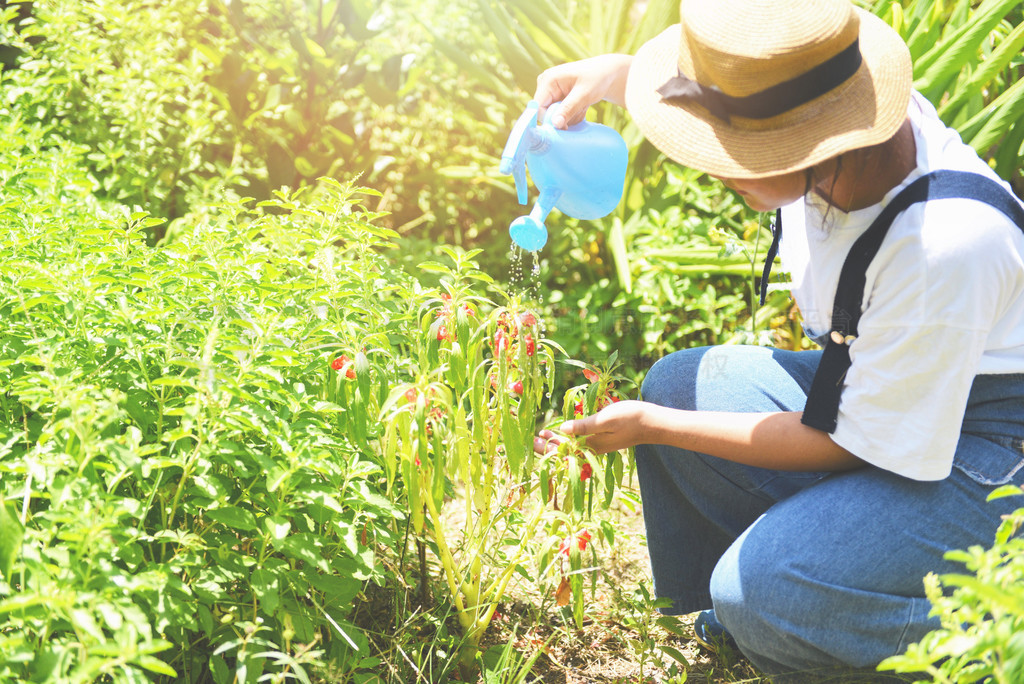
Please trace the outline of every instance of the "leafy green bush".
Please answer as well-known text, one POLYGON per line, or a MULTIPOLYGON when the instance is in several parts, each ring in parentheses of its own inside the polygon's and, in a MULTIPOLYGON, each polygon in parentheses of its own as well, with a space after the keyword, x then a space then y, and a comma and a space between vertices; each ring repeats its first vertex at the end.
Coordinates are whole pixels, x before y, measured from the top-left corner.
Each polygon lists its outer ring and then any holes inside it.
MULTIPOLYGON (((222 207, 168 248, 147 248, 144 230, 154 219, 94 203, 76 150, 22 137, 15 126, 4 138, 5 198, 0 249, 0 417, 4 544, 0 596, 0 670, 8 680, 91 681, 109 676, 137 682, 154 673, 196 682, 208 671, 218 680, 254 681, 262 671, 295 674, 327 658, 343 672, 369 668, 366 636, 350 622, 365 583, 386 581, 374 550, 396 546, 395 527, 405 514, 379 488, 380 467, 351 426, 367 423, 399 367, 387 360, 370 370, 366 355, 385 360, 402 337, 404 304, 381 302, 383 259, 372 251, 384 235, 351 206, 351 192, 339 185, 302 208, 283 200, 273 215, 238 204, 222 207), (330 364, 343 353, 355 360, 356 386, 330 364), (338 271, 336 241, 352 252, 338 271)), ((407 287, 409 280, 389 275, 391 287, 407 287)))
POLYGON ((180 216, 196 198, 214 196, 223 183, 237 183, 246 166, 234 155, 226 119, 203 80, 208 68, 193 46, 204 39, 204 25, 197 19, 207 14, 207 4, 201 0, 157 4, 140 1, 75 3, 39 1, 31 3, 32 17, 18 25, 13 10, 6 11, 0 29, 2 42, 22 50, 17 69, 4 72, 6 103, 23 117, 59 131, 65 139, 86 146, 90 176, 103 196, 167 217, 180 216))

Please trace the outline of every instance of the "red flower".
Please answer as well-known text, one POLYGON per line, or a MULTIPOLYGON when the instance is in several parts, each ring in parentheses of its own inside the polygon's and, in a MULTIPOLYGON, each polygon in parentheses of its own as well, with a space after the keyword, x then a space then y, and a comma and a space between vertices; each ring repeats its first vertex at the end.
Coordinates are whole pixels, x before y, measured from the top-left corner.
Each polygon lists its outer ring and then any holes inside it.
POLYGON ((450 296, 442 293, 441 297, 443 301, 442 307, 438 309, 435 315, 436 318, 450 318, 452 313, 451 300, 450 296))
POLYGON ((533 326, 537 324, 536 316, 530 312, 525 312, 519 316, 519 321, 522 326, 533 326))
POLYGON ((428 409, 425 423, 425 427, 427 435, 433 437, 435 427, 444 417, 445 415, 443 406, 433 406, 428 409))
POLYGON ((524 391, 524 387, 522 381, 516 381, 511 384, 510 388, 512 392, 516 394, 521 396, 524 391))
POLYGON ((587 380, 592 383, 597 381, 599 378, 599 374, 592 370, 588 369, 584 369, 583 373, 587 380))
POLYGON ((580 478, 581 481, 585 481, 591 478, 593 474, 591 465, 589 462, 585 462, 581 467, 580 478))
POLYGON ((496 354, 506 351, 509 347, 509 340, 503 329, 499 329, 494 336, 494 350, 496 354))
MULTIPOLYGON (((587 545, 592 537, 588 531, 583 531, 575 537, 576 544, 581 552, 585 550, 587 545)), ((563 555, 568 556, 574 540, 573 536, 570 536, 562 539, 559 549, 559 553, 563 555)))
POLYGON ((584 403, 582 399, 575 405, 574 414, 580 416, 584 414, 584 403))
MULTIPOLYGON (((442 306, 437 311, 435 315, 436 319, 443 319, 437 329, 437 341, 454 340, 456 336, 454 331, 455 325, 455 310, 453 307, 452 299, 450 295, 446 293, 441 293, 442 306)), ((464 308, 468 315, 472 316, 474 312, 467 303, 464 308)))
POLYGON ((528 333, 524 335, 525 347, 525 352, 527 356, 533 356, 535 352, 535 343, 533 337, 528 333))
POLYGON ((518 327, 515 321, 507 311, 503 311, 498 317, 497 324, 499 330, 504 330, 510 337, 514 338, 518 336, 518 327))
POLYGON ((348 366, 344 376, 349 379, 356 379, 356 374, 352 360, 345 355, 340 355, 331 362, 331 368, 337 371, 339 371, 348 366))
POLYGON ((404 394, 406 400, 410 403, 415 403, 417 400, 419 395, 418 390, 414 387, 410 387, 404 394))

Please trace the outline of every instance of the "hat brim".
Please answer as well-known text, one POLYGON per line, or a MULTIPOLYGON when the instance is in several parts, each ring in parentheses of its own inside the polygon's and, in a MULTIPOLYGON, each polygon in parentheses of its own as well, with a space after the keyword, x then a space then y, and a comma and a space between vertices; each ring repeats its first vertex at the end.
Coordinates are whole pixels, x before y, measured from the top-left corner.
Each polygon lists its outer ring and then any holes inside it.
POLYGON ((905 120, 913 81, 909 51, 899 35, 879 18, 858 8, 860 15, 860 36, 861 66, 850 79, 823 96, 765 122, 733 118, 731 123, 718 118, 699 105, 678 105, 664 102, 656 89, 677 75, 681 32, 678 23, 644 44, 635 56, 627 79, 626 106, 644 136, 667 156, 684 165, 724 178, 761 178, 804 169, 849 150, 881 143, 893 136, 905 120))

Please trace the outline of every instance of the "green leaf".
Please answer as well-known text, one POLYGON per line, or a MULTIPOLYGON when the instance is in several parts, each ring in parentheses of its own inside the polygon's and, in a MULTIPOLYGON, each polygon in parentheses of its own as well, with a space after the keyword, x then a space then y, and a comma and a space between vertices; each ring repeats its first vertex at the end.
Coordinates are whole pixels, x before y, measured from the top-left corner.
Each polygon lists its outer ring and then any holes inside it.
POLYGON ((322 46, 310 37, 304 37, 305 46, 311 55, 316 58, 323 59, 327 57, 327 53, 322 46))
POLYGON ((963 133, 965 141, 981 154, 986 154, 989 148, 1000 140, 1012 126, 1020 126, 1024 120, 1024 80, 1020 80, 998 97, 977 116, 963 126, 963 133), (980 122, 980 127, 974 128, 980 122), (969 131, 974 131, 972 135, 969 131))
POLYGON ((996 25, 1018 4, 1020 0, 990 0, 981 4, 970 20, 951 35, 946 37, 919 60, 915 67, 915 87, 931 97, 938 95, 935 91, 936 85, 941 83, 950 76, 958 72, 973 57, 977 56, 982 42, 996 25))
POLYGON ((291 535, 280 543, 280 547, 283 553, 291 558, 305 562, 311 567, 324 572, 328 571, 327 563, 321 554, 322 541, 313 535, 303 533, 291 535))
POLYGON ((454 274, 449 267, 439 263, 426 261, 416 264, 418 268, 424 271, 448 275, 454 277, 454 274))
POLYGON ((968 588, 991 603, 995 607, 1014 615, 1024 615, 1024 597, 1019 590, 1012 592, 973 576, 957 574, 945 574, 940 577, 943 583, 948 586, 968 588))
POLYGON ((178 676, 177 672, 165 662, 153 656, 144 654, 137 657, 136 662, 145 669, 155 673, 174 678, 178 676))
POLYGON ((280 586, 277 573, 260 568, 253 572, 250 581, 250 585, 255 596, 261 603, 264 611, 268 614, 273 614, 276 610, 279 604, 279 594, 280 586))
POLYGON ((955 89, 950 94, 949 99, 938 107, 938 114, 945 121, 950 121, 966 103, 982 94, 985 87, 1013 60, 1019 56, 1024 45, 1024 22, 1018 26, 998 44, 995 51, 982 62, 974 71, 968 80, 958 82, 955 89))
POLYGON ((227 506, 219 508, 207 510, 205 515, 210 519, 225 525, 230 528, 246 532, 255 532, 259 530, 254 516, 251 511, 234 506, 227 506))
POLYGON ((210 668, 214 676, 213 677, 214 681, 223 682, 228 682, 232 679, 230 670, 225 660, 222 656, 214 654, 209 657, 210 668))
POLYGON ((684 655, 678 650, 670 646, 663 644, 658 647, 659 649, 668 655, 674 660, 685 667, 689 667, 690 663, 684 655))
POLYGON ((70 612, 70 621, 75 628, 91 636, 101 643, 104 639, 103 632, 89 611, 82 608, 73 608, 70 612))
POLYGON ((24 537, 24 529, 18 519, 16 511, 11 504, 4 502, 0 507, 0 573, 9 584, 13 584, 11 572, 15 562, 20 552, 24 537))
POLYGON ((683 626, 678 618, 671 616, 660 616, 655 621, 658 626, 670 633, 677 636, 689 638, 692 632, 683 626))
POLYGON ((990 501, 1011 496, 1018 496, 1024 494, 1024 487, 1016 485, 1004 485, 999 487, 989 494, 986 501, 990 501))
POLYGON ((625 242, 624 227, 621 219, 615 217, 608 232, 608 247, 612 254, 620 287, 627 293, 632 292, 632 276, 629 256, 625 242))

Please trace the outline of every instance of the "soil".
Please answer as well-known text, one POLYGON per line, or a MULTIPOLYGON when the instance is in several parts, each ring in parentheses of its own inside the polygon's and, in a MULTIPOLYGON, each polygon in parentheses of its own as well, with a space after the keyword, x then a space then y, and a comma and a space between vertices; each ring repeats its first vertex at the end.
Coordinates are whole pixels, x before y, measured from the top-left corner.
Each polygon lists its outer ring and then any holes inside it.
POLYGON ((596 569, 597 581, 593 596, 587 580, 587 616, 582 629, 577 629, 568 613, 563 614, 542 597, 524 597, 521 603, 501 605, 501 618, 493 622, 483 647, 500 646, 512 640, 516 650, 523 657, 538 656, 526 681, 548 684, 610 684, 658 682, 729 682, 766 683, 738 653, 708 654, 692 638, 693 614, 675 620, 671 632, 656 624, 659 614, 640 600, 637 591, 641 584, 650 589, 649 564, 643 530, 642 511, 620 506, 607 514, 616 531, 615 544, 601 548, 598 554, 602 564, 596 569), (661 650, 668 646, 686 659, 685 667, 661 650), (643 663, 635 648, 648 646, 648 653, 643 663), (532 599, 548 604, 547 610, 538 616, 537 604, 532 599))
MULTIPOLYGON (((752 684, 767 684, 738 652, 707 653, 692 638, 693 615, 665 619, 643 598, 641 587, 649 593, 651 584, 642 513, 635 489, 616 501, 611 510, 595 514, 595 530, 599 520, 606 520, 614 531, 614 544, 595 537, 593 543, 598 563, 585 580, 585 617, 581 628, 577 628, 569 607, 557 607, 555 596, 542 595, 534 583, 526 580, 510 586, 481 643, 481 653, 496 655, 510 645, 519 664, 535 659, 532 665, 518 668, 528 672, 525 677, 510 676, 508 667, 482 673, 472 684, 614 684, 659 682, 664 684, 740 682, 752 684)), ((399 598, 390 589, 367 587, 364 605, 352 619, 373 636, 375 652, 386 658, 394 656, 392 615, 415 613, 419 620, 410 619, 407 628, 415 624, 428 644, 437 625, 426 620, 435 599, 398 610, 393 602, 399 598)), ((423 592, 416 570, 405 578, 404 593, 412 601, 423 592)), ((423 571, 436 578, 441 573, 430 553, 419 563, 423 571)), ((391 683, 402 667, 384 664, 382 678, 391 683)), ((456 530, 464 509, 456 505, 447 510, 456 530)), ((449 635, 459 632, 457 620, 452 615, 445 619, 449 635)), ((422 672, 414 684, 433 682, 431 675, 422 672)), ((418 565, 415 559, 404 560, 410 570, 418 565)))

